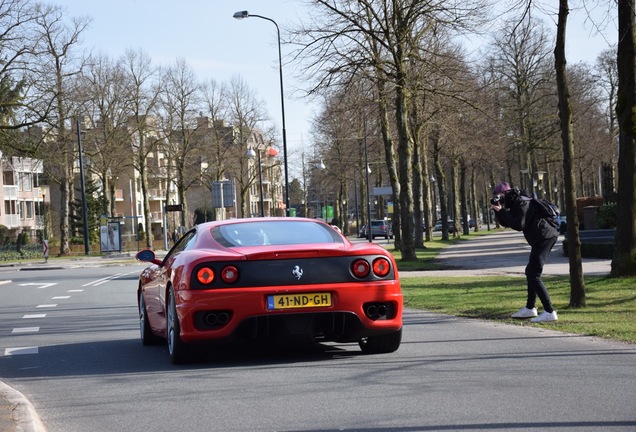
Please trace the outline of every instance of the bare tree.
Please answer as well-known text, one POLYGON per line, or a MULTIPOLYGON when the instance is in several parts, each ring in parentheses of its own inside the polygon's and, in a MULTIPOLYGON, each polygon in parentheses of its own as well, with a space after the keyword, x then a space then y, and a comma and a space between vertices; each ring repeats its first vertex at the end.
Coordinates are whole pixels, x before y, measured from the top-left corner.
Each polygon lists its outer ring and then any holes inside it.
POLYGON ((201 141, 197 140, 198 130, 200 125, 197 121, 197 116, 202 107, 202 96, 201 87, 197 81, 191 68, 183 59, 178 59, 174 64, 163 71, 160 98, 160 107, 163 114, 162 126, 167 140, 165 148, 169 158, 175 169, 175 180, 178 202, 183 206, 180 215, 180 225, 186 227, 191 225, 185 221, 188 214, 186 195, 187 190, 194 184, 200 181, 201 175, 201 141))
POLYGON ((149 170, 147 159, 156 149, 162 138, 158 131, 155 119, 152 115, 157 103, 159 92, 156 82, 157 76, 157 69, 152 66, 150 57, 140 51, 134 51, 128 50, 120 61, 126 82, 126 98, 131 102, 131 114, 128 124, 128 129, 132 146, 132 161, 135 169, 139 175, 143 206, 144 224, 146 228, 146 247, 151 248, 153 244, 153 236, 151 228, 152 217, 149 205, 149 170))
POLYGON ((115 215, 115 193, 116 179, 131 169, 130 154, 130 139, 127 129, 128 121, 131 111, 129 101, 126 97, 127 93, 126 82, 121 64, 116 63, 104 54, 92 59, 91 63, 76 80, 74 96, 78 104, 78 115, 84 118, 89 129, 86 133, 83 147, 86 158, 88 171, 96 175, 100 180, 103 192, 101 199, 102 205, 102 214, 115 215))
POLYGON ((607 110, 606 114, 607 122, 607 128, 610 132, 608 145, 612 150, 611 166, 617 165, 618 155, 618 128, 615 109, 616 105, 618 85, 618 74, 616 58, 617 46, 615 46, 602 52, 597 59, 596 66, 598 82, 600 86, 606 94, 607 98, 607 110))
POLYGON ((616 276, 636 276, 636 138, 635 134, 636 126, 636 120, 633 113, 636 108, 636 78, 635 74, 636 66, 636 17, 634 13, 636 6, 636 0, 618 0, 618 50, 617 54, 618 76, 618 94, 616 109, 619 127, 618 195, 617 228, 615 240, 616 244, 612 265, 611 275, 616 276))
POLYGON ((42 46, 38 46, 41 30, 38 19, 50 11, 37 6, 32 0, 0 0, 0 7, 0 69, 0 135, 3 146, 18 151, 34 151, 38 148, 25 148, 20 139, 21 135, 13 132, 25 127, 36 125, 45 121, 53 108, 55 93, 46 90, 47 82, 43 82, 42 70, 36 67, 43 53, 42 46))
POLYGON ((51 179, 60 186, 60 255, 69 255, 70 205, 73 200, 74 167, 77 156, 75 145, 77 141, 73 137, 69 128, 72 101, 69 92, 71 82, 80 72, 85 58, 75 56, 80 37, 89 24, 89 20, 80 18, 66 22, 61 8, 54 6, 37 5, 36 9, 39 13, 35 20, 36 28, 38 60, 37 66, 41 84, 48 83, 48 92, 54 95, 53 104, 55 115, 52 119, 54 134, 53 140, 47 144, 46 154, 51 179))
POLYGON ((400 232, 396 232, 396 246, 400 247, 403 260, 416 260, 413 235, 413 152, 414 144, 409 121, 412 95, 409 90, 409 69, 421 61, 419 50, 426 38, 431 38, 450 29, 466 28, 470 22, 469 17, 475 18, 483 10, 484 4, 478 1, 467 1, 462 3, 461 8, 454 8, 443 2, 429 1, 365 0, 347 1, 315 0, 309 3, 315 6, 314 22, 305 26, 296 33, 305 39, 301 56, 309 61, 308 71, 318 77, 313 90, 317 91, 339 81, 349 82, 353 77, 359 77, 359 71, 364 71, 363 75, 377 78, 374 96, 379 103, 379 117, 385 139, 387 165, 390 175, 397 161, 397 180, 393 188, 394 202, 397 212, 394 221, 400 232), (395 128, 395 141, 389 131, 391 123, 395 128), (395 160, 392 147, 395 142, 395 160), (391 111, 391 118, 386 116, 391 111))
POLYGON ((247 199, 247 191, 258 178, 258 170, 248 171, 248 161, 246 157, 246 152, 250 146, 266 146, 261 127, 267 119, 263 102, 257 98, 255 94, 240 77, 236 76, 230 80, 228 92, 230 122, 235 127, 235 142, 233 148, 233 159, 231 164, 234 168, 234 177, 237 181, 243 205, 241 211, 243 217, 250 214, 247 199))
POLYGON ((555 67, 557 78, 557 85, 559 100, 559 113, 563 154, 563 170, 565 175, 566 205, 568 225, 568 234, 570 274, 570 307, 582 307, 586 305, 585 290, 585 284, 583 276, 579 234, 578 229, 578 217, 576 213, 575 186, 574 170, 572 168, 574 153, 572 114, 566 70, 565 48, 567 17, 569 13, 568 0, 559 0, 559 8, 556 43, 554 52, 555 58, 555 67))

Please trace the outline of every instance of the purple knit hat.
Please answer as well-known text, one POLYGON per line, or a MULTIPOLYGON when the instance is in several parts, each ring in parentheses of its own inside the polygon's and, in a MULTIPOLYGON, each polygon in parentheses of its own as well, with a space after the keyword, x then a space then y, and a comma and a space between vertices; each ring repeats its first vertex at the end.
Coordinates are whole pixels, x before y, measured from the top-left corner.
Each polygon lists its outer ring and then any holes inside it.
POLYGON ((501 182, 494 188, 493 193, 493 194, 497 195, 502 194, 511 189, 510 185, 506 182, 501 182))

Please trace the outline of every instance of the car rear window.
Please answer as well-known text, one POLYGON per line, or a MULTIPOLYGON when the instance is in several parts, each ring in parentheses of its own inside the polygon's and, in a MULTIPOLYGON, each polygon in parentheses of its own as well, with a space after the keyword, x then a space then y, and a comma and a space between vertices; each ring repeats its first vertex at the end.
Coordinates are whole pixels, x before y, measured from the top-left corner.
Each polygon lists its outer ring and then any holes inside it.
POLYGON ((265 245, 323 244, 328 243, 343 243, 342 237, 330 227, 310 221, 295 221, 291 220, 281 221, 268 221, 242 222, 219 226, 212 228, 212 234, 216 241, 228 247, 233 247, 265 245))

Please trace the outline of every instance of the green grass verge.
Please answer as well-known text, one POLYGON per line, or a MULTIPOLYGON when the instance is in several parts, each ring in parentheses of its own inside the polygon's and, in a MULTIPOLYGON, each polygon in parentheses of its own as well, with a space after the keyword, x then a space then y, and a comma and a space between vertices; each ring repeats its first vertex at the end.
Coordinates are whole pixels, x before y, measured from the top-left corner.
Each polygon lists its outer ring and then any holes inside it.
POLYGON ((560 320, 555 323, 543 324, 532 324, 527 320, 513 320, 509 315, 525 305, 526 286, 524 277, 482 276, 484 277, 405 277, 401 278, 405 307, 420 309, 457 316, 493 320, 522 325, 545 326, 559 331, 596 336, 636 343, 636 278, 585 277, 586 291, 586 308, 569 308, 570 286, 568 277, 563 276, 543 277, 560 320))
MULTIPOLYGON (((543 326, 564 332, 595 336, 634 343, 636 343, 636 278, 585 277, 586 306, 581 308, 569 308, 570 290, 569 276, 552 276, 543 278, 559 317, 557 323, 532 324, 527 320, 514 320, 509 316, 525 305, 526 293, 526 282, 523 276, 428 277, 405 277, 402 273, 401 284, 403 290, 405 307, 424 310, 457 316, 491 320, 520 325, 543 326)), ((392 251, 396 257, 400 273, 417 270, 435 270, 441 268, 432 261, 442 248, 460 241, 469 241, 479 235, 486 235, 491 232, 485 231, 478 233, 471 233, 469 237, 445 241, 437 240, 426 243, 426 249, 417 250, 418 262, 401 262, 399 251, 392 251)), ((537 299, 537 305, 540 310, 540 303, 537 299)))

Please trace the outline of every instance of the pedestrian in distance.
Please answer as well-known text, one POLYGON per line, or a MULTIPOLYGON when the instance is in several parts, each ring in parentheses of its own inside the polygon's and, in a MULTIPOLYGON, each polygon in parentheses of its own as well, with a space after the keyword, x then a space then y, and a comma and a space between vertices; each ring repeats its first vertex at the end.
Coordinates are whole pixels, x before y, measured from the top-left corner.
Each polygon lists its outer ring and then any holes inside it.
POLYGON ((558 237, 558 230, 543 217, 539 207, 533 203, 533 198, 517 188, 512 188, 507 182, 502 182, 494 188, 491 206, 495 213, 496 218, 501 225, 522 232, 531 249, 528 262, 525 271, 527 282, 527 298, 526 305, 516 313, 512 314, 511 318, 532 318, 531 321, 536 323, 557 321, 558 317, 546 288, 541 278, 545 262, 558 237), (544 310, 539 316, 536 307, 537 296, 543 305, 544 310))

